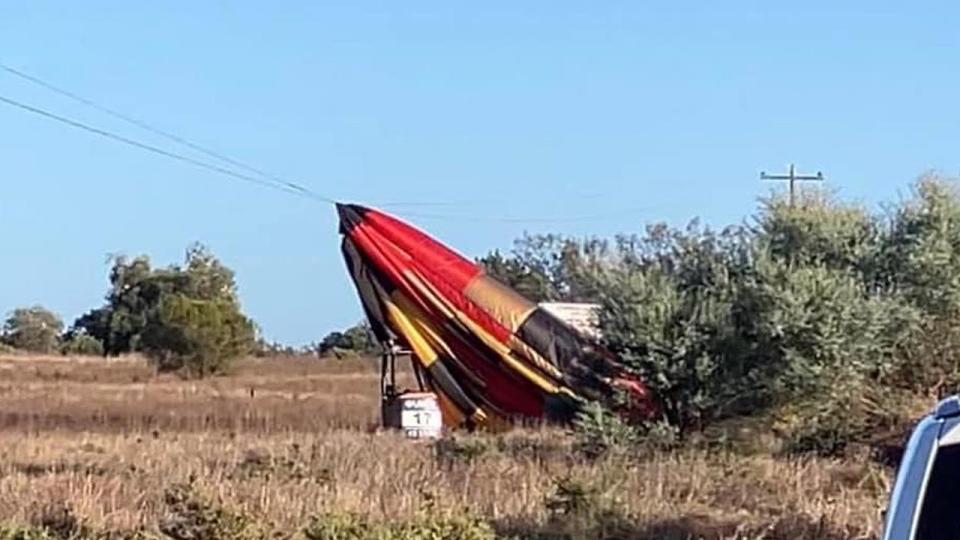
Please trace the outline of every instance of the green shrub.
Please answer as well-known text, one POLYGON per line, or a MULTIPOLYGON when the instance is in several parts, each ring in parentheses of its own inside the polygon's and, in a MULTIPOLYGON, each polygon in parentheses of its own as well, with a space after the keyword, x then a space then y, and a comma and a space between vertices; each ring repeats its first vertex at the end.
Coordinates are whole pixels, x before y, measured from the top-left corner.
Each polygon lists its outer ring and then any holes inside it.
POLYGON ((354 355, 376 355, 380 350, 370 326, 364 322, 353 326, 342 332, 336 331, 327 334, 320 343, 316 345, 316 352, 321 356, 327 356, 332 355, 338 357, 354 355))
POLYGON ((788 404, 777 411, 775 429, 784 441, 784 450, 793 453, 813 453, 818 455, 836 457, 844 455, 851 446, 866 443, 876 434, 888 432, 912 421, 912 399, 910 395, 873 384, 852 373, 838 375, 821 390, 801 400, 788 404))
POLYGON ((159 307, 154 321, 147 326, 142 337, 142 348, 149 358, 155 362, 161 371, 180 371, 189 375, 201 377, 225 373, 236 359, 252 351, 254 340, 253 324, 240 312, 237 305, 223 301, 194 299, 177 294, 165 297, 159 307))
POLYGON ((497 536, 493 528, 485 521, 467 516, 438 515, 431 512, 425 512, 405 521, 394 523, 377 523, 357 514, 345 513, 327 513, 312 517, 302 533, 308 540, 495 540, 497 536))
POLYGON ((2 524, 0 527, 0 540, 61 540, 42 527, 32 526, 26 526, 14 524, 2 524))
POLYGON ((593 459, 612 454, 623 454, 635 451, 642 438, 640 430, 636 427, 629 425, 618 415, 610 411, 598 403, 590 402, 581 407, 575 417, 573 426, 577 442, 576 448, 578 452, 589 459, 593 459))
POLYGON ((546 526, 535 538, 593 539, 598 538, 631 538, 637 536, 638 530, 632 525, 635 521, 622 506, 608 496, 595 479, 587 481, 568 476, 554 480, 554 491, 544 499, 544 504, 548 517, 546 526))
POLYGON ((257 540, 263 537, 263 533, 248 516, 229 510, 196 491, 192 486, 180 484, 169 488, 164 495, 164 501, 166 512, 160 524, 160 531, 172 540, 257 540))
POLYGON ((645 237, 622 240, 612 263, 595 274, 602 309, 600 323, 610 347, 649 385, 663 406, 665 420, 682 434, 701 430, 718 420, 741 415, 756 415, 820 392, 840 372, 850 372, 875 385, 892 380, 903 359, 902 352, 917 334, 923 316, 914 305, 877 284, 882 238, 872 217, 856 207, 845 207, 822 195, 805 199, 796 207, 772 200, 760 211, 755 228, 733 228, 717 233, 694 224, 682 231, 652 226, 645 237))
POLYGON ((62 354, 69 356, 103 356, 104 350, 102 343, 94 337, 84 334, 77 334, 70 337, 63 342, 60 348, 62 354))
POLYGON ((732 230, 718 234, 694 224, 685 231, 672 230, 665 227, 651 227, 646 237, 621 240, 619 262, 597 274, 601 327, 608 345, 628 367, 644 380, 659 400, 666 420, 681 431, 696 430, 717 418, 762 406, 770 399, 759 384, 765 377, 767 364, 760 361, 767 344, 757 338, 753 326, 758 306, 749 304, 748 245, 743 244, 742 231, 732 230))
POLYGON ((357 514, 347 513, 326 513, 311 517, 308 524, 302 532, 307 540, 366 540, 384 538, 381 531, 377 531, 377 526, 373 524, 364 517, 357 514))

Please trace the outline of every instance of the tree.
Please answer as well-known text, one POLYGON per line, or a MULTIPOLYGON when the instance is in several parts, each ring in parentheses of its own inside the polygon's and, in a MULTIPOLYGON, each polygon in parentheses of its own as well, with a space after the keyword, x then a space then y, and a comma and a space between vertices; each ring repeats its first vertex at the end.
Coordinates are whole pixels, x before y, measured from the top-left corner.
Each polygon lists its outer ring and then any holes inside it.
POLYGON ((203 376, 224 371, 232 358, 253 351, 256 335, 254 324, 242 314, 233 271, 226 267, 204 246, 196 244, 188 248, 183 266, 153 268, 148 258, 143 256, 129 260, 124 257, 115 257, 110 274, 110 289, 106 296, 106 304, 85 314, 76 321, 72 331, 92 336, 102 342, 105 354, 114 355, 138 351, 144 352, 164 370, 181 370, 194 375, 203 376))
POLYGON ((2 331, 2 341, 14 348, 30 352, 49 354, 56 351, 59 345, 61 333, 63 329, 63 323, 58 315, 40 306, 35 306, 27 308, 19 308, 13 311, 4 323, 2 331))
POLYGON ((934 175, 926 175, 915 184, 913 197, 896 209, 889 225, 890 232, 885 238, 882 248, 883 281, 886 286, 902 293, 914 304, 933 317, 960 318, 960 192, 955 184, 934 175))
POLYGON ((805 401, 842 404, 835 381, 847 381, 842 390, 849 393, 851 386, 883 384, 893 379, 903 361, 902 350, 916 334, 919 314, 904 298, 875 284, 877 257, 883 240, 874 217, 856 207, 839 204, 826 196, 807 197, 794 207, 775 200, 762 205, 754 227, 733 227, 717 233, 693 223, 684 231, 661 226, 649 227, 645 236, 620 238, 616 253, 594 273, 602 309, 600 322, 607 343, 631 369, 645 379, 662 402, 667 421, 683 432, 697 429, 724 418, 767 411, 805 401))
POLYGON ((343 331, 334 331, 327 334, 316 348, 318 353, 321 355, 332 353, 337 354, 341 352, 347 352, 353 354, 374 354, 377 350, 377 344, 373 338, 369 325, 364 322, 353 326, 343 331))
POLYGON ((510 287, 525 297, 535 302, 554 301, 565 301, 578 302, 595 300, 597 293, 589 276, 599 268, 608 265, 610 256, 608 243, 600 239, 577 240, 553 234, 541 235, 526 235, 516 241, 510 253, 506 256, 498 250, 491 252, 477 261, 491 277, 510 287))

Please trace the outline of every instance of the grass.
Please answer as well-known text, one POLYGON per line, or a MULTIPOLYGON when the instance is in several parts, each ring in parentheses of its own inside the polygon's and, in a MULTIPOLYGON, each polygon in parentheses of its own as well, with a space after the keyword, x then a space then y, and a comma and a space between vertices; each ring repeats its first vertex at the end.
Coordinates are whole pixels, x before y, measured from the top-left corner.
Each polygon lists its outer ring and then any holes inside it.
POLYGON ((328 428, 366 429, 378 422, 378 373, 375 361, 368 359, 349 359, 324 362, 298 358, 245 361, 233 376, 199 381, 184 381, 172 375, 157 376, 143 360, 135 357, 108 361, 84 358, 0 356, 0 429, 31 431, 58 430, 120 432, 161 430, 188 431, 226 430, 266 433, 277 431, 316 431, 328 428))
POLYGON ((313 521, 342 515, 372 523, 397 523, 430 516, 475 516, 503 535, 530 538, 873 538, 879 535, 880 515, 892 472, 867 460, 792 458, 699 449, 656 453, 640 458, 612 457, 593 462, 577 456, 571 436, 560 430, 524 430, 502 435, 456 436, 441 443, 413 442, 375 428, 378 408, 376 363, 366 360, 250 360, 234 376, 198 382, 154 375, 142 360, 132 358, 113 361, 0 356, 0 522, 22 524, 39 523, 38 508, 65 508, 90 530, 159 530, 170 515, 169 489, 183 485, 259 526, 264 534, 292 537, 313 521))

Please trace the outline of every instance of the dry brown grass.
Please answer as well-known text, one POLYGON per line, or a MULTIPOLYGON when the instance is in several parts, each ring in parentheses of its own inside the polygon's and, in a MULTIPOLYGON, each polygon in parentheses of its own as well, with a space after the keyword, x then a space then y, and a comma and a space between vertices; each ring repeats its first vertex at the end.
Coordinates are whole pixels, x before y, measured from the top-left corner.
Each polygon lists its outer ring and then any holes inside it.
POLYGON ((173 483, 193 481, 199 489, 277 529, 291 532, 304 524, 308 516, 324 510, 354 511, 380 519, 397 519, 413 515, 431 499, 439 511, 473 512, 500 523, 515 523, 526 529, 546 524, 545 501, 556 492, 556 480, 571 477, 598 490, 597 499, 615 504, 641 528, 684 524, 693 531, 731 535, 739 528, 759 529, 786 520, 800 520, 854 536, 876 535, 881 498, 887 488, 887 473, 876 466, 814 459, 788 460, 695 452, 659 455, 637 462, 614 460, 591 464, 570 458, 566 439, 557 433, 513 434, 472 459, 440 454, 430 445, 404 441, 389 433, 365 434, 347 430, 328 430, 321 433, 233 437, 228 434, 181 433, 155 436, 49 433, 31 435, 3 434, 0 470, 0 517, 20 521, 28 520, 36 507, 62 500, 97 528, 154 527, 163 513, 162 492, 173 483))
POLYGON ((559 431, 528 431, 496 436, 462 438, 440 445, 401 440, 396 435, 367 429, 377 420, 377 371, 371 361, 264 360, 247 362, 234 377, 195 382, 155 376, 139 358, 112 361, 2 357, 0 363, 0 521, 28 522, 40 506, 63 501, 95 529, 155 528, 163 513, 163 492, 175 483, 186 482, 277 531, 290 533, 305 525, 308 516, 324 511, 352 511, 380 520, 403 519, 428 506, 435 512, 475 513, 516 534, 557 527, 545 502, 558 500, 558 484, 584 487, 591 505, 626 518, 630 529, 619 538, 755 537, 852 538, 878 536, 880 510, 889 484, 889 471, 867 462, 749 456, 699 450, 654 454, 643 459, 613 458, 592 463, 576 457, 569 435, 559 431))
POLYGON ((187 382, 172 375, 157 376, 143 359, 134 357, 111 360, 82 358, 0 356, 0 428, 28 431, 60 430, 87 431, 202 431, 213 430, 269 432, 298 431, 312 432, 332 427, 365 429, 376 424, 378 417, 378 374, 376 362, 370 359, 319 360, 302 358, 252 359, 243 362, 232 376, 187 382))

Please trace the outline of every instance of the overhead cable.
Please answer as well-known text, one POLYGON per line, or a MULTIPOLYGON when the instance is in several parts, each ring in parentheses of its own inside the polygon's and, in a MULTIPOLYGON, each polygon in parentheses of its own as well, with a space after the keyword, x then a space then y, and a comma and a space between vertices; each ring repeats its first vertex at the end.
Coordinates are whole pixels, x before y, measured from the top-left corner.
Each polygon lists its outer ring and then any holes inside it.
POLYGON ((28 104, 0 95, 0 102, 63 124, 127 145, 180 161, 230 177, 286 192, 315 198, 324 202, 335 203, 335 200, 310 192, 305 192, 283 185, 268 181, 260 177, 243 174, 227 168, 212 164, 181 154, 173 152, 68 118, 28 104))
POLYGON ((0 69, 10 74, 82 104, 151 133, 162 137, 188 148, 282 185, 290 189, 321 200, 332 201, 333 199, 323 196, 300 184, 287 180, 217 151, 194 142, 184 137, 159 128, 154 125, 93 101, 40 78, 0 62, 0 69))

